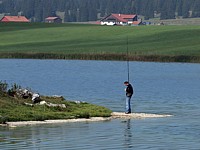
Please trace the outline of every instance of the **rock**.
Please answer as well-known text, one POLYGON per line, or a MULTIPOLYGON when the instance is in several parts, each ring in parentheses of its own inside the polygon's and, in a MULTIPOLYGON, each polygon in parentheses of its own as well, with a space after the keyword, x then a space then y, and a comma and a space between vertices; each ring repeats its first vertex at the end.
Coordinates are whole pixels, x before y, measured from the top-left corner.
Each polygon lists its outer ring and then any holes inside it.
POLYGON ((47 104, 46 101, 40 101, 39 104, 42 105, 47 104))
POLYGON ((39 103, 41 101, 40 96, 38 93, 33 93, 32 98, 33 103, 39 103))
MULTIPOLYGON (((64 104, 58 104, 48 103, 45 101, 39 101, 41 102, 35 103, 35 105, 38 105, 45 105, 49 107, 55 107, 66 108, 66 105, 64 104)), ((34 106, 34 104, 29 103, 25 103, 27 102, 23 103, 28 106, 34 107, 32 106, 34 106)))
POLYGON ((73 101, 77 104, 86 103, 85 101, 73 101))
POLYGON ((33 104, 24 102, 25 105, 33 107, 34 105, 33 104))
POLYGON ((65 104, 57 104, 47 103, 45 104, 49 107, 57 107, 66 108, 65 104))
POLYGON ((14 92, 16 96, 26 99, 30 97, 32 97, 32 92, 27 89, 18 89, 14 92))
POLYGON ((58 95, 52 95, 53 98, 62 98, 64 96, 58 95))

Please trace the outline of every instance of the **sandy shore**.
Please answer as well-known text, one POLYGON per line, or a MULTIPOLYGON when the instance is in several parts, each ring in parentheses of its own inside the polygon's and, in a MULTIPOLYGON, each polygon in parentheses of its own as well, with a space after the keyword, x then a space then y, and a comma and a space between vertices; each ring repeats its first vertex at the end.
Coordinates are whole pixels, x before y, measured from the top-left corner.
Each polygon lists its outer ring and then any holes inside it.
POLYGON ((36 121, 24 121, 10 122, 6 122, 6 123, 1 125, 1 126, 16 127, 21 126, 36 125, 51 124, 62 123, 83 122, 88 122, 103 121, 107 121, 111 119, 111 117, 92 117, 90 118, 86 119, 88 118, 72 119, 66 119, 52 120, 36 121))
POLYGON ((114 112, 110 115, 112 115, 112 118, 123 118, 127 119, 125 118, 130 119, 138 119, 153 118, 159 118, 170 117, 173 115, 163 114, 155 114, 141 113, 135 113, 127 114, 120 112, 114 112))
POLYGON ((48 124, 62 123, 77 122, 87 122, 104 121, 108 121, 112 119, 116 119, 120 118, 125 119, 139 119, 152 118, 156 118, 169 117, 173 115, 161 114, 154 114, 140 113, 136 113, 126 114, 123 112, 113 112, 111 115, 111 117, 93 117, 86 119, 87 118, 73 119, 67 119, 53 120, 35 121, 27 121, 9 122, 4 123, 6 124, 1 124, 0 126, 16 127, 21 126, 35 125, 48 124))

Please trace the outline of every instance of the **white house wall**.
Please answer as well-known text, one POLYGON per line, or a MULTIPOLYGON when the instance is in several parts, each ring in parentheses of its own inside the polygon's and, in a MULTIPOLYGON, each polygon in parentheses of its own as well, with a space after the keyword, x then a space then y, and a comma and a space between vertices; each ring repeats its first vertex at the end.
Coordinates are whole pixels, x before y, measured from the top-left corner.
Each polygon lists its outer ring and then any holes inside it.
POLYGON ((128 24, 132 24, 134 22, 132 21, 128 21, 128 24))
POLYGON ((112 26, 117 24, 120 25, 127 25, 127 23, 121 22, 101 22, 101 25, 108 25, 112 26))
POLYGON ((115 22, 101 22, 101 25, 115 25, 115 22))

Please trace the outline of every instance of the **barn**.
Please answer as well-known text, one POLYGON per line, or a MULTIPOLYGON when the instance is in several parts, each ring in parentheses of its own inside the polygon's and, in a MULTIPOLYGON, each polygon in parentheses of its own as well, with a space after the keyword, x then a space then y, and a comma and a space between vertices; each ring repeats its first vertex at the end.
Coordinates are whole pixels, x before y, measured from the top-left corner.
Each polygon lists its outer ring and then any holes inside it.
POLYGON ((48 23, 62 23, 62 19, 58 17, 47 17, 46 19, 45 17, 45 22, 48 23))

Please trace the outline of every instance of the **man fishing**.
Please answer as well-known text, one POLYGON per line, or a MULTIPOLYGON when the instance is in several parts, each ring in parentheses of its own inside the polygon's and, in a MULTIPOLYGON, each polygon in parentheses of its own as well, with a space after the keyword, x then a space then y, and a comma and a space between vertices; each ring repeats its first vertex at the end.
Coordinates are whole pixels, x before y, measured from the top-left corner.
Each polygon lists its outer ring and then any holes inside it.
POLYGON ((133 88, 131 84, 127 81, 126 82, 125 80, 124 85, 128 87, 125 88, 126 96, 126 109, 125 113, 128 114, 132 113, 131 112, 131 106, 130 101, 133 94, 133 88))

